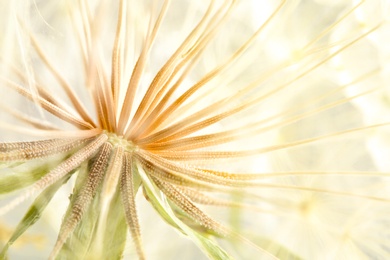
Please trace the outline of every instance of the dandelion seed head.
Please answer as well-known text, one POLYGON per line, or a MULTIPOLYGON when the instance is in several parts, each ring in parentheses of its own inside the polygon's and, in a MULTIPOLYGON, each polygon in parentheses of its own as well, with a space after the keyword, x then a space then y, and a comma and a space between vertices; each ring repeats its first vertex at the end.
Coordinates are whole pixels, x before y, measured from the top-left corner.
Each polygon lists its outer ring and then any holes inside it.
MULTIPOLYGON (((185 237, 192 241, 207 258, 214 259, 252 259, 253 255, 266 258, 338 259, 359 257, 388 256, 388 239, 385 234, 389 199, 386 166, 378 151, 386 151, 386 143, 380 141, 387 129, 388 119, 379 113, 386 110, 386 91, 380 90, 386 83, 387 45, 381 42, 387 39, 386 2, 382 1, 183 1, 32 1, 3 4, 11 14, 0 17, 5 34, 0 36, 1 66, 5 68, 0 74, 1 94, 9 94, 1 108, 8 114, 0 117, 0 127, 5 130, 0 145, 0 194, 15 195, 0 208, 0 215, 12 214, 19 204, 33 196, 33 202, 0 253, 0 258, 12 251, 11 244, 34 223, 27 218, 41 219, 59 197, 68 206, 60 213, 50 214, 58 219, 52 222, 56 230, 49 258, 95 259, 120 258, 127 254, 142 259, 163 257, 160 253, 174 248, 153 249, 149 240, 168 241, 167 237, 155 238, 160 224, 169 226, 174 232, 163 232, 178 239, 185 237), (67 199, 54 195, 63 193, 73 194, 67 199), (370 233, 371 243, 365 240, 364 233, 370 233)), ((184 255, 177 250, 172 257, 181 259, 184 255)))

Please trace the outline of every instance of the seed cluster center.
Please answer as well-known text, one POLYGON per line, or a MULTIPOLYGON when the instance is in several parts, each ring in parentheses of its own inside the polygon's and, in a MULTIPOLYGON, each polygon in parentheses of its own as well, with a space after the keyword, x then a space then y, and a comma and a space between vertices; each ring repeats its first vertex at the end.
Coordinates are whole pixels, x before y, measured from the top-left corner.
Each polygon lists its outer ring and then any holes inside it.
POLYGON ((126 151, 131 152, 136 150, 137 148, 137 146, 132 142, 123 138, 123 136, 119 136, 114 133, 105 132, 107 133, 105 133, 108 137, 108 142, 110 142, 114 147, 119 146, 123 147, 126 151))

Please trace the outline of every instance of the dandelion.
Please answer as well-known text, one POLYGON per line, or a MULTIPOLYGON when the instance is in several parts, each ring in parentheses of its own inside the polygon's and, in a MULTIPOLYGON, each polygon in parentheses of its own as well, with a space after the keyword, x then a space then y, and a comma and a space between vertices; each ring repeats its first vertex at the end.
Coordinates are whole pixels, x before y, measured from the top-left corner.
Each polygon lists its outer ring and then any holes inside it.
POLYGON ((166 238, 156 237, 157 242, 146 240, 142 232, 156 223, 145 223, 142 203, 147 202, 167 225, 189 239, 210 259, 299 259, 386 259, 389 255, 389 212, 388 174, 377 170, 365 136, 389 125, 383 118, 367 122, 357 104, 376 93, 382 93, 385 83, 369 84, 381 75, 383 66, 377 64, 353 74, 347 58, 348 53, 359 52, 366 41, 386 33, 388 4, 384 1, 205 1, 159 0, 151 1, 43 1, 2 3, 4 7, 1 63, 2 127, 2 141, 0 145, 0 194, 6 198, 0 209, 1 216, 14 212, 27 200, 34 199, 12 234, 6 239, 0 255, 6 258, 14 242, 43 216, 50 204, 67 205, 67 209, 55 217, 62 219, 49 259, 118 259, 129 252, 141 259, 149 258, 148 245, 154 243, 172 246, 166 238), (69 198, 56 198, 69 184, 72 188, 69 198), (366 10, 379 14, 367 20, 366 10), (126 240, 133 241, 129 250, 126 240))

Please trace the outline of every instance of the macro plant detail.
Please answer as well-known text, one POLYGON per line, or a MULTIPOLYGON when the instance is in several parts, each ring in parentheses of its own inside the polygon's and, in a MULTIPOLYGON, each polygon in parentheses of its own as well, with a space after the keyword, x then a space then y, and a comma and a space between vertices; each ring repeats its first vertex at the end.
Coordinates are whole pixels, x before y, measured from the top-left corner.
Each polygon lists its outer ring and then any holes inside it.
POLYGON ((128 254, 127 240, 132 241, 131 254, 141 259, 148 259, 148 242, 143 237, 141 200, 148 202, 160 218, 180 234, 188 238, 210 259, 250 259, 256 257, 267 259, 354 259, 385 258, 390 256, 388 172, 379 166, 366 141, 378 131, 387 131, 389 120, 366 120, 361 103, 386 92, 383 75, 387 57, 357 70, 345 57, 367 50, 378 50, 377 39, 389 31, 387 17, 389 5, 387 1, 304 1, 237 1, 183 1, 179 0, 131 1, 76 1, 32 1, 5 3, 1 38, 0 77, 3 115, 1 119, 0 172, 1 216, 7 216, 33 197, 31 204, 14 229, 1 243, 0 259, 7 258, 15 242, 44 216, 50 204, 66 204, 68 208, 57 216, 61 221, 49 259, 116 259, 128 254), (56 195, 70 185, 71 191, 66 201, 56 199, 56 195))

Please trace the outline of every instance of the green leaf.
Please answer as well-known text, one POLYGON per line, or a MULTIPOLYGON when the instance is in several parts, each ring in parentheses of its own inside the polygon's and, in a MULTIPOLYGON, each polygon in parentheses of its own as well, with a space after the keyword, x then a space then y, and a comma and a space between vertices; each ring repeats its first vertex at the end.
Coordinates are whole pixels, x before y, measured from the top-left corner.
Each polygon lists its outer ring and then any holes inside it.
MULTIPOLYGON (((80 224, 76 228, 73 234, 69 238, 58 254, 56 259, 85 259, 88 249, 93 238, 94 230, 98 216, 99 210, 99 196, 95 196, 89 208, 85 213, 80 224)), ((67 219, 76 200, 77 196, 82 188, 84 187, 87 180, 87 175, 94 161, 90 160, 87 167, 84 166, 82 171, 78 174, 73 191, 73 193, 70 198, 70 202, 66 213, 64 219, 67 219)))
POLYGON ((61 186, 67 182, 74 171, 62 178, 62 179, 48 187, 37 197, 23 218, 19 223, 11 237, 6 244, 0 254, 0 259, 5 259, 8 250, 11 245, 29 228, 39 220, 44 210, 55 194, 61 186))
MULTIPOLYGON (((97 191, 97 193, 88 209, 83 216, 81 221, 60 251, 56 259, 66 260, 67 259, 71 260, 86 259, 122 259, 123 252, 125 247, 127 231, 128 230, 119 190, 119 186, 110 204, 107 216, 107 222, 102 229, 98 227, 101 205, 101 199, 99 195, 102 187, 100 186, 97 191), (98 239, 99 235, 103 237, 103 241, 98 239), (98 234, 96 232, 104 232, 98 234)), ((68 215, 80 190, 84 187, 86 180, 86 176, 89 171, 87 171, 83 174, 78 175, 68 211, 65 215, 68 215)), ((88 164, 91 166, 92 162, 88 164)))
POLYGON ((180 220, 182 222, 193 230, 197 231, 196 232, 206 236, 212 235, 214 237, 221 237, 221 234, 218 233, 212 230, 207 228, 204 226, 193 220, 189 214, 185 212, 180 208, 173 203, 169 202, 170 207, 173 211, 174 213, 180 220))
POLYGON ((4 169, 8 169, 16 167, 24 163, 25 162, 1 162, 0 160, 0 170, 4 169))
POLYGON ((62 161, 64 160, 66 156, 62 156, 60 157, 56 156, 50 160, 43 161, 39 159, 34 160, 15 164, 10 167, 0 169, 0 195, 9 193, 26 187, 31 185, 41 178, 62 161))
POLYGON ((97 245, 98 246, 103 246, 103 254, 102 259, 122 259, 123 252, 125 247, 127 234, 128 229, 123 206, 119 191, 119 185, 117 191, 111 203, 107 218, 108 222, 107 222, 105 227, 103 245, 97 245))
POLYGON ((138 173, 142 180, 144 189, 146 193, 149 198, 149 201, 157 211, 168 223, 177 228, 191 239, 210 259, 218 260, 225 259, 223 260, 234 259, 225 251, 214 241, 209 237, 201 234, 192 229, 186 225, 179 219, 176 216, 164 195, 159 196, 157 190, 158 190, 148 177, 141 166, 137 164, 138 173))

